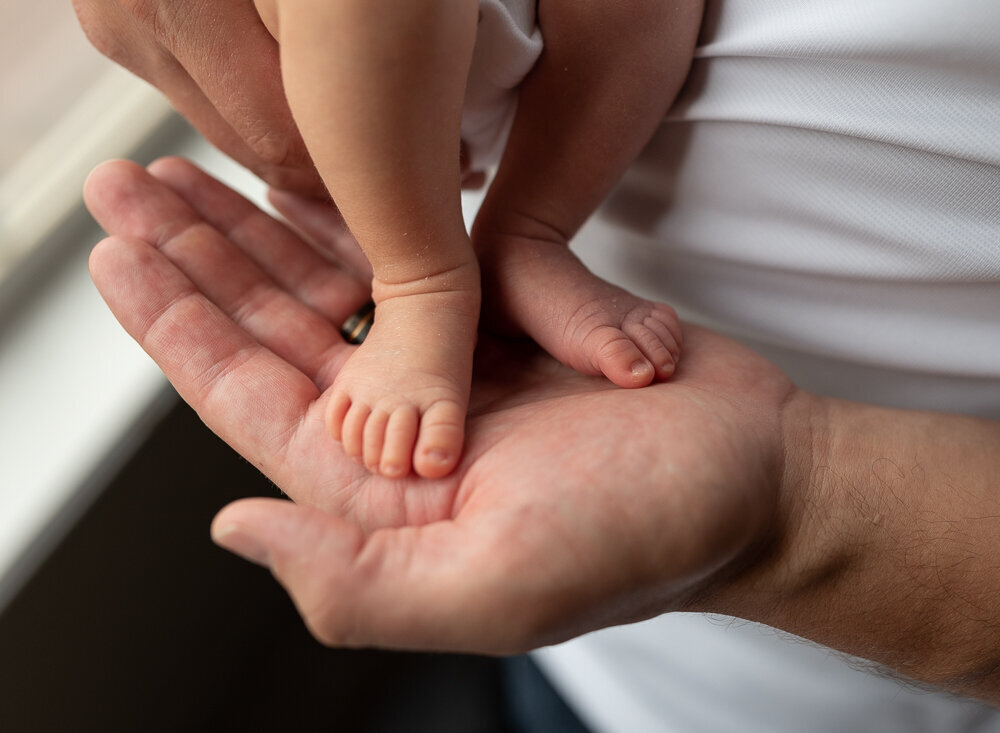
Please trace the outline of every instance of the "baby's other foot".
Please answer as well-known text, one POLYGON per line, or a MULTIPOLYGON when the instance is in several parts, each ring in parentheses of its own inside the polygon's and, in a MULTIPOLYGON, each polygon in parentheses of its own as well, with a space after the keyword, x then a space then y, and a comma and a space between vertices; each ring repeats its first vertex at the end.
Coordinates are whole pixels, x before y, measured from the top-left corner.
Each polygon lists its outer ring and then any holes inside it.
POLYGON ((646 386, 655 380, 666 380, 673 374, 680 355, 682 333, 677 315, 671 307, 638 297, 595 276, 564 245, 528 242, 504 253, 495 253, 497 268, 484 268, 485 272, 493 271, 490 308, 500 307, 510 322, 530 336, 561 362, 585 374, 603 374, 616 385, 629 388, 646 386))
MULTIPOLYGON (((595 294, 580 304, 581 292, 562 293, 562 308, 573 313, 555 344, 553 354, 582 373, 603 374, 616 385, 628 388, 645 386, 656 380, 667 380, 674 372, 680 352, 681 332, 676 314, 670 306, 645 300, 601 281, 610 292, 595 294)), ((560 294, 552 294, 553 301, 560 299, 560 294)))
POLYGON ((335 379, 326 415, 328 429, 349 456, 360 458, 370 471, 390 477, 403 477, 412 470, 426 478, 439 478, 453 471, 462 452, 479 302, 477 292, 434 292, 406 295, 380 301, 376 311, 376 319, 364 343, 351 355, 335 379))

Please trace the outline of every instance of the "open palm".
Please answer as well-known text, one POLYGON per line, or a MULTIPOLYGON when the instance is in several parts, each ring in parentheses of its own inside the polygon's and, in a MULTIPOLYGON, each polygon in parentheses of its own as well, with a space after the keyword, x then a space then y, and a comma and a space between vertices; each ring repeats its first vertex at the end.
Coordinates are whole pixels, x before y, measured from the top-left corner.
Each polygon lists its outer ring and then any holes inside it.
POLYGON ((146 170, 124 161, 102 165, 87 182, 87 205, 111 236, 95 249, 91 262, 94 281, 118 318, 210 427, 295 500, 246 499, 222 510, 213 527, 218 542, 269 567, 292 595, 311 630, 327 643, 506 653, 565 639, 585 631, 683 607, 777 533, 776 509, 787 448, 782 439, 782 410, 797 391, 775 367, 734 342, 700 328, 686 329, 684 359, 671 382, 629 391, 566 369, 530 344, 481 337, 464 458, 454 474, 438 481, 374 477, 328 436, 323 418, 327 390, 350 351, 336 327, 369 297, 361 263, 345 248, 337 264, 328 255, 345 233, 307 216, 299 224, 329 250, 322 254, 285 226, 182 160, 166 159, 146 170))

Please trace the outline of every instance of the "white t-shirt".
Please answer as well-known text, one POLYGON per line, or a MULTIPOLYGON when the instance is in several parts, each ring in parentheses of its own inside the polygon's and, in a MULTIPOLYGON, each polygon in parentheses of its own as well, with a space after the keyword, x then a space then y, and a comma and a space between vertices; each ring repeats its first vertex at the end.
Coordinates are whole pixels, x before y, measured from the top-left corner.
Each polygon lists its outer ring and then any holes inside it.
MULTIPOLYGON (((701 39, 689 82, 658 135, 605 206, 605 220, 590 224, 576 247, 593 268, 610 279, 679 307, 683 314, 735 335, 775 360, 802 388, 872 403, 970 413, 1000 419, 1000 0, 709 0, 701 39)), ((691 614, 669 614, 641 624, 605 630, 536 654, 536 659, 586 723, 600 733, 834 733, 959 733, 1000 730, 1000 713, 976 703, 916 689, 858 668, 861 664, 755 624, 691 614)))

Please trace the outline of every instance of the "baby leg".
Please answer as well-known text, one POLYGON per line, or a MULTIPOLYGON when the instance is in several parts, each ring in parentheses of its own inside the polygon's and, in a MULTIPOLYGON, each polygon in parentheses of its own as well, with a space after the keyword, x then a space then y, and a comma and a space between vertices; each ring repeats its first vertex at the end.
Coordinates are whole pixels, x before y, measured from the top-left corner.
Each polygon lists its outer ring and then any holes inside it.
POLYGON ((476 29, 477 6, 474 0, 443 4, 435 0, 382 0, 376 13, 365 0, 339 0, 335 3, 280 0, 274 28, 281 47, 283 77, 291 109, 322 178, 372 266, 375 322, 367 338, 342 367, 331 390, 327 414, 329 429, 349 454, 361 458, 371 470, 398 477, 414 469, 424 477, 444 476, 455 467, 461 452, 479 308, 479 269, 465 230, 460 203, 459 135, 462 102, 476 29))
POLYGON ((370 470, 392 477, 404 476, 412 466, 421 476, 432 477, 444 476, 453 469, 461 453, 471 373, 472 355, 478 324, 479 300, 478 267, 473 259, 469 264, 411 282, 385 284, 376 281, 374 291, 377 306, 371 332, 338 372, 327 409, 327 423, 333 437, 341 442, 347 454, 361 458, 370 470))
POLYGON ((488 254, 489 260, 483 263, 485 289, 489 300, 485 311, 502 314, 503 321, 493 320, 492 326, 525 333, 563 363, 585 374, 604 375, 620 387, 643 387, 655 380, 665 380, 673 374, 680 355, 682 332, 676 313, 667 305, 640 298, 593 275, 567 247, 559 243, 507 236, 488 254))
POLYGON ((517 112, 504 157, 475 223, 474 239, 483 267, 487 314, 500 314, 507 323, 527 333, 561 361, 586 373, 602 373, 622 387, 641 386, 671 376, 678 358, 682 334, 675 313, 668 306, 638 298, 595 277, 567 250, 568 241, 601 202, 653 134, 681 86, 689 67, 700 18, 700 2, 664 3, 657 0, 638 0, 625 6, 600 0, 539 0, 538 14, 545 45, 540 60, 520 88, 517 112))

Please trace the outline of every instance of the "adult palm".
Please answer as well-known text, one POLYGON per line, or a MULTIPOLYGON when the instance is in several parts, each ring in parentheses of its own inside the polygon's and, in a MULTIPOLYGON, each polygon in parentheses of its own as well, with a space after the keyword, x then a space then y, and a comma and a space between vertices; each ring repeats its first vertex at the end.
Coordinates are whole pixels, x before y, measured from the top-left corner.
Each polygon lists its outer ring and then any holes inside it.
POLYGON ((219 543, 268 567, 287 588, 313 633, 326 643, 507 653, 558 641, 591 629, 635 620, 710 599, 719 582, 744 569, 784 527, 780 498, 785 466, 797 463, 783 429, 785 410, 798 393, 780 371, 748 350, 710 331, 688 327, 681 367, 669 382, 638 390, 624 390, 566 369, 529 344, 481 338, 464 457, 454 474, 442 480, 391 480, 373 475, 328 436, 323 418, 327 389, 350 350, 336 327, 368 297, 365 279, 328 256, 347 236, 312 205, 279 198, 303 229, 317 234, 328 252, 321 254, 294 232, 182 160, 166 159, 145 170, 125 161, 106 164, 93 173, 85 189, 89 207, 111 236, 94 249, 92 275, 112 310, 209 426, 295 500, 246 499, 223 509, 212 528, 219 543))

